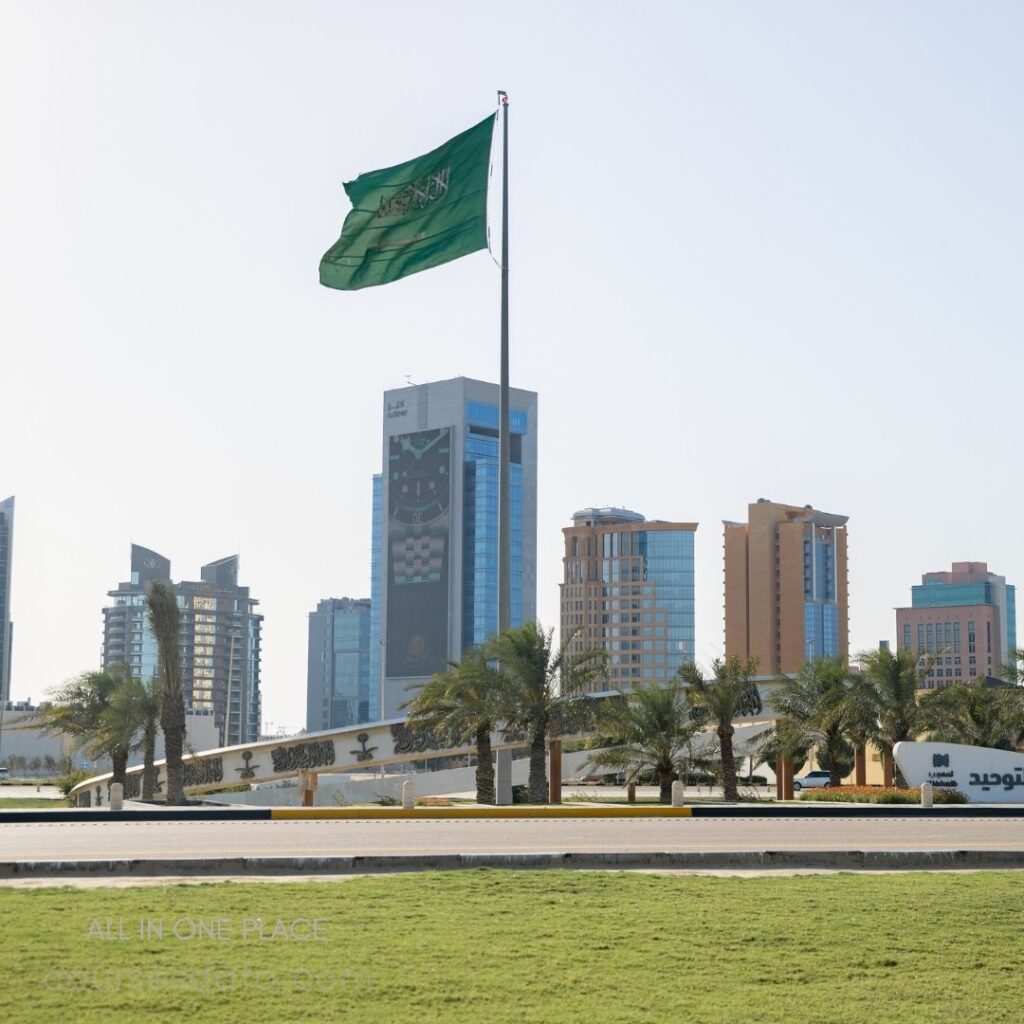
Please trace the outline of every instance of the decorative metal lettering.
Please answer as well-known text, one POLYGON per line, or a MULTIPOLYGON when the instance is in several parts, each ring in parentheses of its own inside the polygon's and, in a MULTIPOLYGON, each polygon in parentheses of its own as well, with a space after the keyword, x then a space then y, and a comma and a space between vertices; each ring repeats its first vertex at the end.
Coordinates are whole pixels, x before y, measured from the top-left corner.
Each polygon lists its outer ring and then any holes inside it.
POLYGON ((186 761, 183 766, 184 772, 184 780, 183 785, 187 787, 219 783, 223 781, 223 762, 221 756, 194 761, 186 761))
POLYGON ((751 688, 741 701, 738 708, 738 715, 741 716, 751 717, 760 714, 763 709, 761 698, 756 686, 752 686, 751 688))
POLYGON ((335 764, 335 750, 333 741, 324 740, 321 741, 301 743, 290 747, 276 747, 271 752, 274 773, 305 770, 335 764))
POLYGON ((396 755, 419 753, 430 751, 451 749, 469 745, 460 736, 457 730, 452 730, 446 733, 438 733, 432 730, 420 728, 412 729, 405 723, 390 725, 396 755))
POLYGON ((359 733, 356 740, 361 744, 361 749, 349 751, 355 757, 358 762, 373 760, 373 753, 378 747, 367 748, 367 744, 369 737, 369 733, 359 733))
POLYGON ((255 769, 261 766, 259 764, 253 765, 250 763, 253 756, 252 751, 244 751, 241 755, 244 762, 244 767, 235 769, 240 775, 241 779, 250 779, 255 777, 255 769))

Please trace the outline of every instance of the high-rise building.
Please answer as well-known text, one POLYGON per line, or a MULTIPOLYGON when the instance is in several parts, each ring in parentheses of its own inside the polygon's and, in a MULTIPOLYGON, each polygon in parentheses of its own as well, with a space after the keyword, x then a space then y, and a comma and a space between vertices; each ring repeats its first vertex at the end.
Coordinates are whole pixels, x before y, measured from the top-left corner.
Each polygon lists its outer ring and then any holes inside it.
MULTIPOLYGON (((416 685, 459 659, 465 649, 481 644, 498 629, 498 569, 499 387, 464 377, 387 391, 384 395, 382 475, 374 482, 375 536, 373 563, 376 568, 371 590, 376 630, 371 636, 374 665, 381 678, 381 715, 394 718, 416 685)), ((510 390, 511 625, 536 618, 536 517, 537 395, 531 391, 510 390)))
POLYGON ((795 673, 805 662, 823 657, 848 657, 847 516, 818 511, 808 504, 802 507, 775 503, 763 498, 748 506, 748 523, 724 522, 725 655, 757 658, 759 674, 795 673))
POLYGON ((262 616, 255 611, 258 601, 250 597, 248 587, 238 586, 238 556, 230 556, 202 566, 200 581, 172 583, 170 560, 155 552, 134 544, 131 549, 131 579, 108 593, 114 603, 104 609, 103 667, 124 661, 139 678, 148 680, 157 673, 158 649, 147 618, 147 596, 150 583, 157 579, 174 586, 181 617, 180 642, 186 712, 212 713, 223 745, 256 741, 260 732, 260 671, 262 616))
POLYGON ((13 638, 13 626, 10 610, 13 546, 14 514, 14 496, 0 502, 0 703, 10 700, 11 665, 13 638))
POLYGON ((306 729, 310 732, 346 727, 370 721, 370 627, 371 603, 368 599, 332 598, 319 601, 315 611, 309 614, 309 628, 306 729))
POLYGON ((983 676, 1000 676, 1003 666, 1013 661, 1016 641, 1015 587, 1006 583, 1005 577, 990 573, 985 562, 952 563, 952 570, 924 574, 920 585, 912 586, 912 607, 896 608, 898 647, 931 657, 931 665, 924 686, 930 689, 983 676))
POLYGON ((695 660, 694 535, 698 524, 647 520, 637 512, 616 508, 588 508, 573 514, 573 525, 563 529, 565 548, 561 594, 561 636, 568 639, 570 652, 602 647, 609 653, 605 681, 592 685, 591 690, 624 688, 670 680, 681 665, 695 660))

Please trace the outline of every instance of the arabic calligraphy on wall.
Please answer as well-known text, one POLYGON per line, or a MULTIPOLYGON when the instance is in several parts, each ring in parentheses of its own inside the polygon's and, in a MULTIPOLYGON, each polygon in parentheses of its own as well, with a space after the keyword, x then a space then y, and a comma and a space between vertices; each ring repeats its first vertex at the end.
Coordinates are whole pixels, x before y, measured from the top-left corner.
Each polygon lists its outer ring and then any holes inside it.
POLYGON ((305 770, 335 764, 335 749, 334 742, 330 740, 301 743, 290 747, 276 747, 271 752, 274 773, 305 770))

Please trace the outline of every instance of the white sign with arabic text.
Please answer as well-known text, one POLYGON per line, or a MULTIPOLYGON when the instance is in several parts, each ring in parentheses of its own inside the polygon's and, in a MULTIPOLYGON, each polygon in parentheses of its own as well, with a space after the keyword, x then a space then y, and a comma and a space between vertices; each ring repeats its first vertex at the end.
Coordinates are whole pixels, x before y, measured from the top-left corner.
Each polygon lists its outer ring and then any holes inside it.
POLYGON ((971 803, 1024 803, 1024 753, 960 744, 929 742, 901 742, 894 746, 894 757, 907 784, 916 787, 928 782, 937 790, 944 789, 963 793, 971 803))

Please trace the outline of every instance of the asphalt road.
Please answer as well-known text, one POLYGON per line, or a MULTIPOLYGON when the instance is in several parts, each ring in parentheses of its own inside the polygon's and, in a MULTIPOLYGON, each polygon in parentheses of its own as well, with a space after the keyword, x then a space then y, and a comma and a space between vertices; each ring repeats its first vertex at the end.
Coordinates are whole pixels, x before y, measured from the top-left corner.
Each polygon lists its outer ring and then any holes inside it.
POLYGON ((646 819, 423 820, 409 821, 117 822, 0 825, 0 861, 108 860, 133 858, 296 857, 376 855, 637 852, 807 851, 834 850, 959 850, 1024 851, 1024 818, 954 819, 770 819, 650 818, 646 819))

